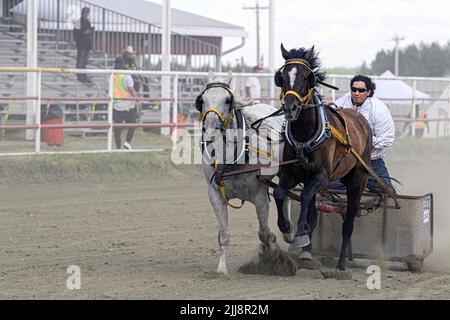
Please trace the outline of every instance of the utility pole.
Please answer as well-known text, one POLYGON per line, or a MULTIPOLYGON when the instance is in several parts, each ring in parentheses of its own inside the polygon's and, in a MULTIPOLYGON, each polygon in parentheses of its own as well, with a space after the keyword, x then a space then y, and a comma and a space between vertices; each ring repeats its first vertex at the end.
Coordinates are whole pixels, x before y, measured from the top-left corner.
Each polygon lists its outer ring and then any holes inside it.
POLYGON ((257 43, 257 61, 256 65, 260 66, 260 61, 261 57, 260 52, 260 11, 263 10, 270 9, 270 7, 266 6, 265 7, 261 6, 259 6, 258 0, 256 0, 256 4, 255 7, 249 7, 243 6, 243 9, 246 10, 255 10, 256 14, 256 23, 257 43))
POLYGON ((397 34, 394 39, 392 39, 393 42, 394 40, 396 44, 395 47, 395 76, 399 76, 399 42, 405 40, 405 38, 403 37, 399 37, 397 34))

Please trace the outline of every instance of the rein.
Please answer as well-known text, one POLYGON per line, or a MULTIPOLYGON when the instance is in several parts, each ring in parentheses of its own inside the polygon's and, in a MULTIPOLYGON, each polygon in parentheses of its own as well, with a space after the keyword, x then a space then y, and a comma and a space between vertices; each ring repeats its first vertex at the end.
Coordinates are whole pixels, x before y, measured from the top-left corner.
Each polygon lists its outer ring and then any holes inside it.
MULTIPOLYGON (((242 125, 243 133, 244 138, 246 135, 246 125, 245 118, 235 109, 234 102, 234 94, 229 85, 221 82, 216 82, 207 85, 206 89, 202 93, 200 97, 208 90, 212 88, 224 88, 230 95, 230 108, 225 116, 216 108, 209 108, 204 113, 200 112, 199 122, 200 120, 204 127, 206 116, 210 113, 214 113, 220 119, 222 126, 221 130, 223 131, 228 129, 233 122, 234 117, 236 112, 236 121, 238 128, 241 121, 242 125)), ((214 173, 211 179, 211 184, 215 178, 215 180, 219 188, 220 195, 229 207, 236 209, 241 209, 244 205, 246 201, 242 200, 240 206, 236 206, 232 204, 227 196, 224 183, 221 179, 225 169, 226 164, 219 164, 219 160, 215 160, 213 165, 214 169, 214 173)), ((207 155, 210 159, 214 158, 207 151, 206 143, 202 134, 202 155, 205 151, 207 155)), ((240 153, 236 160, 234 160, 234 164, 238 163, 240 159, 244 156, 246 149, 244 144, 240 153)), ((224 140, 225 136, 223 136, 224 140)))
MULTIPOLYGON (((292 89, 281 95, 282 104, 287 95, 293 95, 304 106, 303 109, 318 107, 322 108, 326 107, 337 116, 340 122, 344 125, 345 131, 345 137, 333 126, 329 122, 325 113, 325 119, 323 113, 319 113, 321 118, 318 123, 325 124, 325 133, 320 133, 313 150, 311 147, 313 141, 305 142, 292 141, 291 143, 296 150, 297 156, 304 159, 300 162, 307 168, 311 167, 304 158, 304 152, 311 152, 317 149, 318 147, 332 136, 340 143, 346 147, 345 154, 351 153, 365 168, 375 179, 379 184, 385 193, 392 197, 395 203, 396 208, 400 208, 397 198, 397 194, 386 186, 386 185, 382 180, 373 170, 370 166, 366 164, 359 154, 355 151, 351 144, 349 132, 344 118, 329 105, 323 104, 322 102, 305 105, 307 103, 312 99, 314 100, 314 88, 309 88, 307 93, 304 97, 292 89)), ((304 59, 288 59, 283 67, 279 68, 280 73, 287 65, 296 64, 305 67, 315 78, 315 82, 335 90, 340 90, 336 87, 325 83, 318 79, 311 68, 309 62, 304 59)), ((290 132, 290 128, 288 125, 285 134, 288 139, 293 140, 290 132)), ((316 131, 316 137, 318 134, 316 131)))

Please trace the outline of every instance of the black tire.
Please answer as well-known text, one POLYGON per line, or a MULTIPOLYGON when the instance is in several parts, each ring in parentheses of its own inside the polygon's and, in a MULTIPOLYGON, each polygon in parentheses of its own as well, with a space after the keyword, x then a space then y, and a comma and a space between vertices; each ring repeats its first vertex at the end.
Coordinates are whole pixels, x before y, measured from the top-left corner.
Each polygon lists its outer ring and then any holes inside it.
POLYGON ((417 273, 421 272, 423 268, 424 259, 419 259, 421 260, 410 261, 412 262, 407 262, 407 267, 410 272, 417 273))

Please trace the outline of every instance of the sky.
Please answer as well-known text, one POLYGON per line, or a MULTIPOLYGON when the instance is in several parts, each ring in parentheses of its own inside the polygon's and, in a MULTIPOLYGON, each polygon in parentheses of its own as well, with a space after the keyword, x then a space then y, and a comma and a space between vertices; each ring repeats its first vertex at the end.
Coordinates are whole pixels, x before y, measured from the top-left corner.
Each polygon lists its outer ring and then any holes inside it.
MULTIPOLYGON (((282 42, 287 49, 314 46, 319 51, 322 64, 325 68, 344 67, 359 67, 365 61, 370 65, 379 49, 394 49, 395 43, 392 39, 397 35, 406 39, 400 42, 400 49, 412 44, 438 42, 445 45, 450 39, 450 0, 308 0, 275 0, 276 65, 282 65, 282 60, 279 47, 282 42)), ((228 0, 224 1, 200 0, 171 0, 171 7, 244 27, 248 34, 245 47, 225 57, 224 61, 234 63, 242 57, 248 65, 256 64, 256 14, 249 10, 243 10, 243 6, 252 7, 258 2, 260 6, 268 6, 269 0, 228 0)), ((268 57, 268 33, 269 11, 264 9, 261 14, 261 51, 267 65, 268 57)), ((224 51, 239 44, 242 40, 235 38, 225 38, 224 43, 224 51)), ((161 5, 162 0, 150 0, 161 5)))

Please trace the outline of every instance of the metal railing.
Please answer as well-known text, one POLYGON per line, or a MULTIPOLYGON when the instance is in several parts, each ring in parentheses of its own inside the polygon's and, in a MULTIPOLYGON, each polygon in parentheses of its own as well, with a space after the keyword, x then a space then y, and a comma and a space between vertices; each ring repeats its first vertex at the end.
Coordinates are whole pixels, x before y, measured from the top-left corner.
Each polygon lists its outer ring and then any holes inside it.
MULTIPOLYGON (((107 129, 107 141, 105 149, 96 150, 100 152, 113 152, 113 128, 172 128, 171 137, 173 144, 177 142, 179 128, 191 128, 195 125, 191 122, 178 124, 178 113, 182 104, 189 105, 188 109, 193 110, 194 99, 199 92, 193 91, 189 96, 183 95, 183 87, 188 83, 206 84, 208 73, 190 72, 178 72, 111 70, 102 70, 96 69, 86 70, 51 68, 0 67, 0 73, 37 73, 37 95, 32 97, 27 96, 5 97, 0 97, 0 104, 3 100, 8 102, 15 101, 28 104, 28 112, 33 112, 34 124, 16 124, 12 125, 6 124, 0 125, 0 130, 6 131, 31 130, 35 132, 34 139, 34 152, 21 154, 47 154, 41 151, 41 130, 46 129, 107 129), (113 75, 123 74, 140 75, 160 79, 164 76, 171 77, 170 97, 163 99, 159 97, 142 97, 138 99, 126 99, 130 100, 139 100, 144 103, 170 103, 170 121, 166 123, 113 124, 113 75), (94 75, 103 75, 108 78, 109 86, 108 92, 104 96, 94 97, 54 97, 46 96, 42 91, 42 76, 47 73, 54 74, 62 73, 71 74, 83 73, 94 75), (107 104, 106 117, 103 121, 90 121, 59 124, 44 124, 41 120, 41 108, 48 101, 63 103, 69 101, 79 101, 102 102, 107 104)), ((272 83, 272 74, 258 74, 258 77, 265 79, 267 83, 272 83)), ((243 83, 239 79, 245 79, 253 74, 240 74, 236 76, 237 83, 243 83)), ((220 77, 225 77, 227 74, 216 74, 220 77)), ((2 153, 7 155, 12 153, 2 153)))
MULTIPOLYGON (((54 42, 54 55, 61 48, 74 43, 73 33, 74 21, 80 19, 82 7, 90 7, 90 21, 95 30, 92 39, 94 53, 98 54, 90 59, 96 64, 103 67, 111 67, 114 58, 122 54, 124 49, 128 46, 133 46, 137 55, 136 62, 141 69, 150 70, 161 70, 161 28, 157 26, 82 0, 40 0, 38 28, 39 42, 54 42)), ((211 67, 216 67, 221 53, 222 39, 218 37, 185 36, 172 32, 171 40, 172 46, 171 70, 206 70, 211 67)), ((0 31, 18 40, 24 40, 26 36, 25 26, 26 22, 26 2, 19 0, 4 0, 0 24, 4 26, 0 31)))
MULTIPOLYGON (((100 152, 113 152, 113 127, 153 128, 172 128, 172 142, 176 142, 178 138, 178 129, 193 127, 193 121, 188 121, 182 124, 178 124, 178 113, 192 114, 191 120, 196 119, 197 112, 194 106, 195 98, 203 89, 207 81, 208 73, 186 72, 134 71, 112 70, 81 70, 71 69, 33 68, 0 67, 0 74, 23 73, 32 72, 38 75, 37 80, 38 94, 34 97, 28 97, 24 94, 19 96, 0 97, 0 105, 4 104, 9 106, 14 103, 25 104, 29 113, 32 109, 35 121, 31 124, 20 123, 16 125, 1 122, 0 130, 4 131, 17 130, 32 130, 36 132, 34 143, 34 153, 41 153, 40 130, 45 129, 81 129, 86 128, 105 129, 107 136, 107 141, 104 149, 96 149, 100 152), (161 123, 161 108, 157 109, 158 121, 144 122, 130 125, 126 124, 113 124, 113 110, 112 83, 113 75, 119 73, 126 73, 145 76, 160 83, 163 76, 171 77, 170 95, 163 99, 157 94, 140 98, 144 105, 151 105, 157 108, 164 103, 170 103, 168 122, 161 123), (68 74, 85 73, 95 75, 104 76, 109 85, 106 93, 93 97, 89 97, 76 95, 65 97, 48 96, 42 89, 42 75, 47 74, 60 74, 62 73, 68 74), (75 102, 98 104, 103 103, 106 107, 103 111, 95 111, 95 114, 103 113, 102 119, 93 117, 85 121, 67 121, 59 125, 51 125, 43 124, 41 117, 42 106, 51 103, 66 104, 75 102)), ((404 99, 397 101, 392 97, 382 97, 389 105, 391 110, 396 106, 403 110, 403 114, 393 114, 396 124, 397 134, 402 132, 402 126, 412 126, 419 121, 415 116, 407 117, 417 103, 427 105, 427 112, 434 109, 440 112, 435 115, 431 113, 426 121, 432 126, 433 133, 428 137, 450 137, 449 123, 450 95, 450 79, 408 78, 396 78, 411 82, 414 88, 427 88, 431 90, 423 90, 431 96, 419 102, 415 99, 410 99, 407 104, 395 104, 400 102, 405 103, 404 99)), ((262 102, 280 105, 278 88, 275 97, 269 97, 273 83, 273 74, 252 74, 240 73, 233 75, 235 95, 245 96, 245 80, 251 76, 259 77, 262 87, 262 102)), ((319 87, 325 101, 333 101, 346 92, 342 89, 336 94, 325 88, 319 87)), ((350 76, 329 75, 328 83, 337 84, 348 85, 350 76)), ((217 74, 220 79, 227 74, 217 74)), ((88 109, 86 112, 90 113, 94 111, 88 109)), ((413 128, 410 135, 414 135, 413 128)), ((6 111, 0 112, 3 116, 6 111)))

